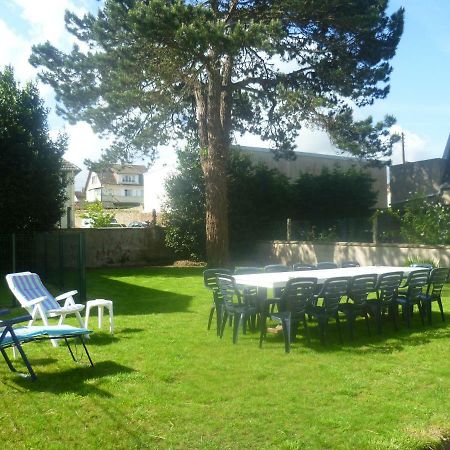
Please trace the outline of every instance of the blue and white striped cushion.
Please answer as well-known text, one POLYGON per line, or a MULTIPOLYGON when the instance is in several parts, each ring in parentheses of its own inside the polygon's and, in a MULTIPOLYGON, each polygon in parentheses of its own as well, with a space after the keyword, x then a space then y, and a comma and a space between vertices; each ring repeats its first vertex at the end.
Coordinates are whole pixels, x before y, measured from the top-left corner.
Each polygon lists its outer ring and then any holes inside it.
POLYGON ((13 276, 12 279, 14 286, 26 300, 30 301, 39 297, 45 296, 48 298, 41 303, 44 310, 55 309, 61 308, 60 306, 53 296, 51 295, 42 283, 38 275, 34 273, 28 274, 18 274, 13 276))

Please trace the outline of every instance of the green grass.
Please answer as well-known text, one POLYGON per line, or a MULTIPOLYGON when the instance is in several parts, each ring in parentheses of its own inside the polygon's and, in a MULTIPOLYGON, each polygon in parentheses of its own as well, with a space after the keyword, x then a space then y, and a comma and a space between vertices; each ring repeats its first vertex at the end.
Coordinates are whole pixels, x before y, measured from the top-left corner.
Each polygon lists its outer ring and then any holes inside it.
MULTIPOLYGON (((433 326, 422 328, 417 319, 410 330, 393 331, 391 324, 387 324, 381 336, 368 337, 363 322, 358 322, 353 344, 344 333, 344 345, 339 344, 333 328, 326 347, 320 345, 316 328, 311 328, 312 342, 308 346, 302 334, 289 355, 285 355, 282 336, 269 336, 261 351, 258 347, 258 334, 240 335, 238 345, 232 346, 231 331, 228 327, 222 340, 206 327, 211 298, 202 285, 201 270, 193 268, 132 268, 89 271, 88 276, 88 293, 90 298, 109 298, 114 300, 116 332, 111 338, 106 326, 93 334, 89 346, 96 368, 73 363, 65 347, 52 348, 48 342, 26 344, 25 349, 38 376, 36 383, 8 372, 6 364, 0 362, 0 445, 2 449, 42 448, 51 449, 132 449, 153 448, 206 449, 405 449, 448 448, 450 435, 450 329, 435 312, 433 326)), ((450 296, 443 305, 450 313, 450 296)), ((91 327, 96 326, 96 317, 91 317, 91 327)))

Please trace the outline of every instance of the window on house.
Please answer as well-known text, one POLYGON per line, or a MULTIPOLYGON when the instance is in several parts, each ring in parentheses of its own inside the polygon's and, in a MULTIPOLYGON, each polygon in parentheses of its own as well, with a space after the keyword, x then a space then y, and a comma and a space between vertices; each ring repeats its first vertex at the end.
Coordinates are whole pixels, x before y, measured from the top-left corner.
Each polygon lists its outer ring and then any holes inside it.
POLYGON ((135 184, 137 182, 136 177, 135 175, 122 175, 122 182, 125 183, 133 183, 135 184))

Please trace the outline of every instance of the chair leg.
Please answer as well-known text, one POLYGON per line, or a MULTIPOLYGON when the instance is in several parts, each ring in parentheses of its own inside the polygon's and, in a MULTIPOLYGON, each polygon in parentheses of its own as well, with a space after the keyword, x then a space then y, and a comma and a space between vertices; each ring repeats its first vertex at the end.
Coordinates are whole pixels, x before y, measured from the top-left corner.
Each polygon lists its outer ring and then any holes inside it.
POLYGON ((348 314, 347 317, 347 323, 349 332, 350 340, 353 341, 354 339, 354 325, 356 318, 353 314, 348 314))
POLYGON ((262 348, 262 343, 265 338, 266 338, 266 334, 267 318, 265 314, 260 316, 260 336, 259 347, 262 348))
POLYGON ((341 330, 340 323, 339 315, 337 313, 336 315, 336 324, 339 338, 339 342, 342 344, 343 342, 341 330))
POLYGON ((217 336, 220 336, 220 331, 222 326, 223 316, 223 310, 221 305, 220 304, 216 304, 215 306, 216 314, 216 332, 217 336))
POLYGON ((238 339, 239 328, 241 323, 243 320, 243 314, 235 314, 234 317, 233 339, 233 344, 236 344, 238 339))
POLYGON ((214 315, 215 309, 215 305, 211 306, 209 315, 207 329, 210 330, 212 321, 214 315))
POLYGON ((366 311, 365 316, 364 314, 366 324, 369 337, 371 336, 370 323, 369 317, 367 312, 366 311))
POLYGON ((310 341, 310 334, 309 329, 307 323, 306 315, 304 315, 303 318, 303 324, 305 329, 306 337, 309 344, 310 341))
POLYGON ((225 310, 223 313, 221 326, 220 330, 220 334, 219 337, 222 338, 223 336, 224 330, 227 323, 228 318, 228 314, 225 310))
POLYGON ((291 331, 291 323, 290 318, 286 318, 282 320, 282 326, 285 344, 285 352, 288 353, 290 352, 291 331))
POLYGON ((328 318, 324 319, 320 319, 319 321, 319 325, 321 337, 321 342, 324 346, 325 344, 326 331, 328 324, 328 318))
MULTIPOLYGON (((442 302, 440 298, 439 298, 436 300, 437 302, 440 310, 442 321, 445 322, 445 316, 444 314, 442 302)), ((431 317, 431 301, 430 303, 430 319, 431 317)))
POLYGON ((424 320, 424 308, 423 310, 421 302, 418 302, 417 304, 421 321, 423 327, 425 325, 424 320))
POLYGON ((397 304, 393 304, 392 306, 391 304, 391 316, 392 314, 393 323, 395 331, 398 331, 397 321, 398 313, 398 306, 397 304))

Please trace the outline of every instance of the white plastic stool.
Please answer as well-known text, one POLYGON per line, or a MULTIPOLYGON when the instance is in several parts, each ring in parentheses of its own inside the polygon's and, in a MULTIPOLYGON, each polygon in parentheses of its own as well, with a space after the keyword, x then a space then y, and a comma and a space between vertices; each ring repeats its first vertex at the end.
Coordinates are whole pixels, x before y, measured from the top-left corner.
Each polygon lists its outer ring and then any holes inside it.
POLYGON ((90 308, 98 307, 98 327, 100 328, 102 327, 103 311, 105 307, 109 312, 110 332, 112 335, 114 330, 113 315, 113 303, 111 300, 101 299, 96 299, 94 300, 90 300, 86 302, 85 328, 88 328, 88 324, 90 312, 90 308))

